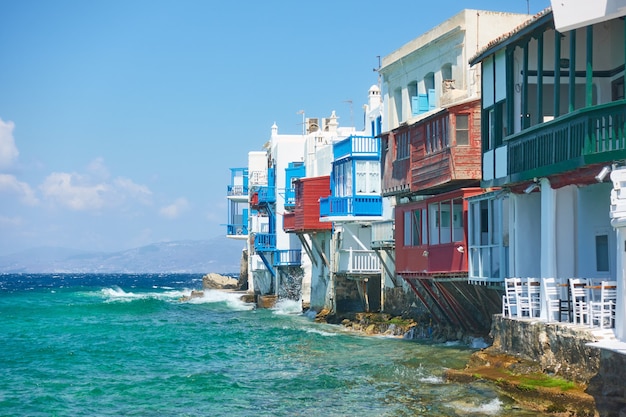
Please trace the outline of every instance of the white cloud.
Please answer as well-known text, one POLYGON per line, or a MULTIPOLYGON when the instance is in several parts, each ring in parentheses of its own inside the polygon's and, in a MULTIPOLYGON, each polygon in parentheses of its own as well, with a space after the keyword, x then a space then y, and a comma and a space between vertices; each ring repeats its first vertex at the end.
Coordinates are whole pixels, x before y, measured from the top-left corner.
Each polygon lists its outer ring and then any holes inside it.
POLYGON ((161 208, 159 212, 162 216, 170 219, 174 219, 180 216, 189 206, 188 201, 184 198, 179 198, 171 204, 167 206, 161 208))
POLYGON ((10 121, 5 122, 0 118, 0 169, 6 169, 10 167, 18 156, 19 152, 15 144, 13 136, 14 123, 10 121))
POLYGON ((104 194, 111 188, 105 183, 90 184, 88 178, 75 173, 70 173, 54 172, 47 177, 39 187, 43 194, 47 199, 76 211, 100 209, 104 206, 106 200, 104 194))
POLYGON ((117 177, 113 183, 117 189, 126 193, 132 197, 146 204, 149 204, 152 193, 149 188, 143 185, 137 184, 131 180, 127 178, 121 177, 117 177))
POLYGON ((98 178, 103 179, 109 179, 110 175, 108 168, 104 165, 104 160, 102 157, 98 157, 89 164, 87 168, 90 173, 98 178))
POLYGON ((119 177, 109 180, 110 174, 102 158, 96 158, 88 167, 87 174, 56 172, 49 175, 39 187, 44 197, 52 203, 77 211, 97 211, 107 208, 118 208, 123 206, 129 201, 138 201, 143 204, 150 204, 152 193, 148 187, 138 184, 127 178, 119 177))
POLYGON ((0 174, 0 193, 3 192, 10 193, 18 196, 21 202, 27 205, 35 205, 39 202, 34 192, 28 184, 24 182, 19 181, 15 176, 7 174, 0 174))

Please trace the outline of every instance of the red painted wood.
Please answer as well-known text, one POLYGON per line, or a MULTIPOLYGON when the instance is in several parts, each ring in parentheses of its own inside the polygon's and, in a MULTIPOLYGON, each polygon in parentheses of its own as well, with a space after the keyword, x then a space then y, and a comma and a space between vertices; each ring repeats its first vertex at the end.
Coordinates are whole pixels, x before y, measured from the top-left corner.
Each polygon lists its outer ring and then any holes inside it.
MULTIPOLYGON (((466 198, 484 192, 479 188, 464 188, 430 197, 420 201, 397 205, 395 211, 396 270, 398 274, 409 277, 416 276, 460 275, 467 274, 468 269, 467 252, 467 219, 468 203, 466 198), (463 205, 462 211, 464 232, 462 239, 454 242, 442 244, 425 244, 414 246, 405 246, 404 228, 405 213, 421 209, 426 209, 426 215, 429 216, 428 205, 433 203, 454 200, 462 199, 463 205), (458 251, 459 246, 463 248, 463 252, 458 251)), ((430 219, 426 219, 429 225, 430 219)))
POLYGON ((296 200, 293 212, 293 229, 288 231, 298 232, 302 232, 328 230, 332 230, 332 222, 319 222, 320 214, 319 198, 323 197, 327 197, 331 194, 330 187, 330 176, 321 176, 323 177, 301 178, 295 182, 295 188, 296 200))

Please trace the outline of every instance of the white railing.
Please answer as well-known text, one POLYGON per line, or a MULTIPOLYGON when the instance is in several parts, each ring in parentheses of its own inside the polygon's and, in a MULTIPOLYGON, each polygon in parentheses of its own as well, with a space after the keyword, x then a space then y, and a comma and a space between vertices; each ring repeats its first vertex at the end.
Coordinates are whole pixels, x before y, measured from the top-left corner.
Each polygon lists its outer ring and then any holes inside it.
POLYGON ((372 223, 371 228, 372 237, 371 242, 394 242, 394 220, 388 220, 386 221, 376 222, 372 223))
POLYGON ((358 250, 350 248, 351 249, 343 249, 339 251, 340 257, 340 272, 353 273, 379 273, 381 270, 380 260, 374 251, 368 250, 358 250))

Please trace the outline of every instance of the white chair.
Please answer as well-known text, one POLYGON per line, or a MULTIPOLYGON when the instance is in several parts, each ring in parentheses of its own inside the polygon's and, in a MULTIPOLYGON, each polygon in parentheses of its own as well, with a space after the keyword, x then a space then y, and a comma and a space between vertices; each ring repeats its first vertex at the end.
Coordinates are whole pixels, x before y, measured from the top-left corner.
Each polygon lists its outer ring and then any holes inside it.
POLYGON ((526 298, 524 299, 528 304, 528 311, 529 317, 540 317, 541 305, 541 283, 540 279, 534 278, 528 278, 524 279, 523 294, 526 298))
POLYGON ((589 323, 588 293, 588 291, 585 287, 588 283, 588 279, 572 278, 569 282, 570 297, 572 305, 573 317, 573 322, 576 323, 585 324, 589 323))
POLYGON ((590 327, 594 325, 597 321, 599 328, 605 328, 605 323, 607 323, 609 328, 615 327, 615 307, 617 296, 617 281, 602 281, 600 285, 600 295, 598 300, 593 300, 589 302, 590 327))
POLYGON ((518 302, 519 298, 518 293, 518 286, 519 278, 505 278, 505 291, 503 297, 503 316, 511 317, 518 316, 519 310, 518 302))
POLYGON ((544 304, 546 308, 547 314, 547 318, 548 322, 554 321, 556 316, 556 320, 561 320, 561 314, 559 293, 557 288, 555 278, 546 278, 541 281, 544 288, 544 292, 545 296, 544 304))

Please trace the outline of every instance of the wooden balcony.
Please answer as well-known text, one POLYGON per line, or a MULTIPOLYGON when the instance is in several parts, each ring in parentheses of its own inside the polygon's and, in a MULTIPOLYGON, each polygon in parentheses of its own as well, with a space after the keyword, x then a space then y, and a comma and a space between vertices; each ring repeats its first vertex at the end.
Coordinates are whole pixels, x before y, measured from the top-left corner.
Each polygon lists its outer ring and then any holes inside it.
POLYGON ((332 223, 328 222, 320 222, 320 197, 330 195, 330 176, 321 176, 323 177, 301 178, 295 182, 295 191, 296 199, 293 212, 284 214, 283 223, 283 230, 290 232, 310 232, 328 230, 332 230, 332 223))
POLYGON ((248 230, 247 225, 241 224, 228 224, 227 227, 227 235, 230 236, 245 236, 248 234, 248 230))
POLYGON ((381 268, 380 259, 373 250, 358 250, 350 248, 348 249, 339 249, 339 260, 337 273, 352 275, 363 275, 380 274, 381 268))
POLYGON ((276 250, 274 253, 274 266, 297 266, 301 265, 301 249, 290 249, 288 250, 276 250))
POLYGON ((346 216, 382 216, 382 197, 378 196, 354 196, 352 197, 328 197, 320 199, 320 216, 323 217, 346 216))
POLYGON ((395 248, 394 233, 394 220, 386 220, 388 221, 373 222, 371 226, 372 228, 372 233, 371 246, 376 249, 391 248, 395 248))
POLYGON ((508 182, 513 183, 544 176, 566 173, 589 165, 612 162, 617 159, 623 159, 626 146, 626 100, 614 102, 578 110, 549 122, 543 123, 506 138, 508 177, 508 182))
POLYGON ((254 246, 255 250, 261 252, 274 251, 276 248, 276 234, 272 233, 257 233, 254 237, 254 246))
POLYGON ((333 156, 335 161, 348 157, 371 157, 374 159, 380 159, 380 139, 378 138, 362 136, 351 136, 343 140, 334 144, 333 149, 333 156))
POLYGON ((293 212, 287 212, 283 214, 283 230, 288 233, 291 232, 295 232, 296 230, 296 214, 293 212))

